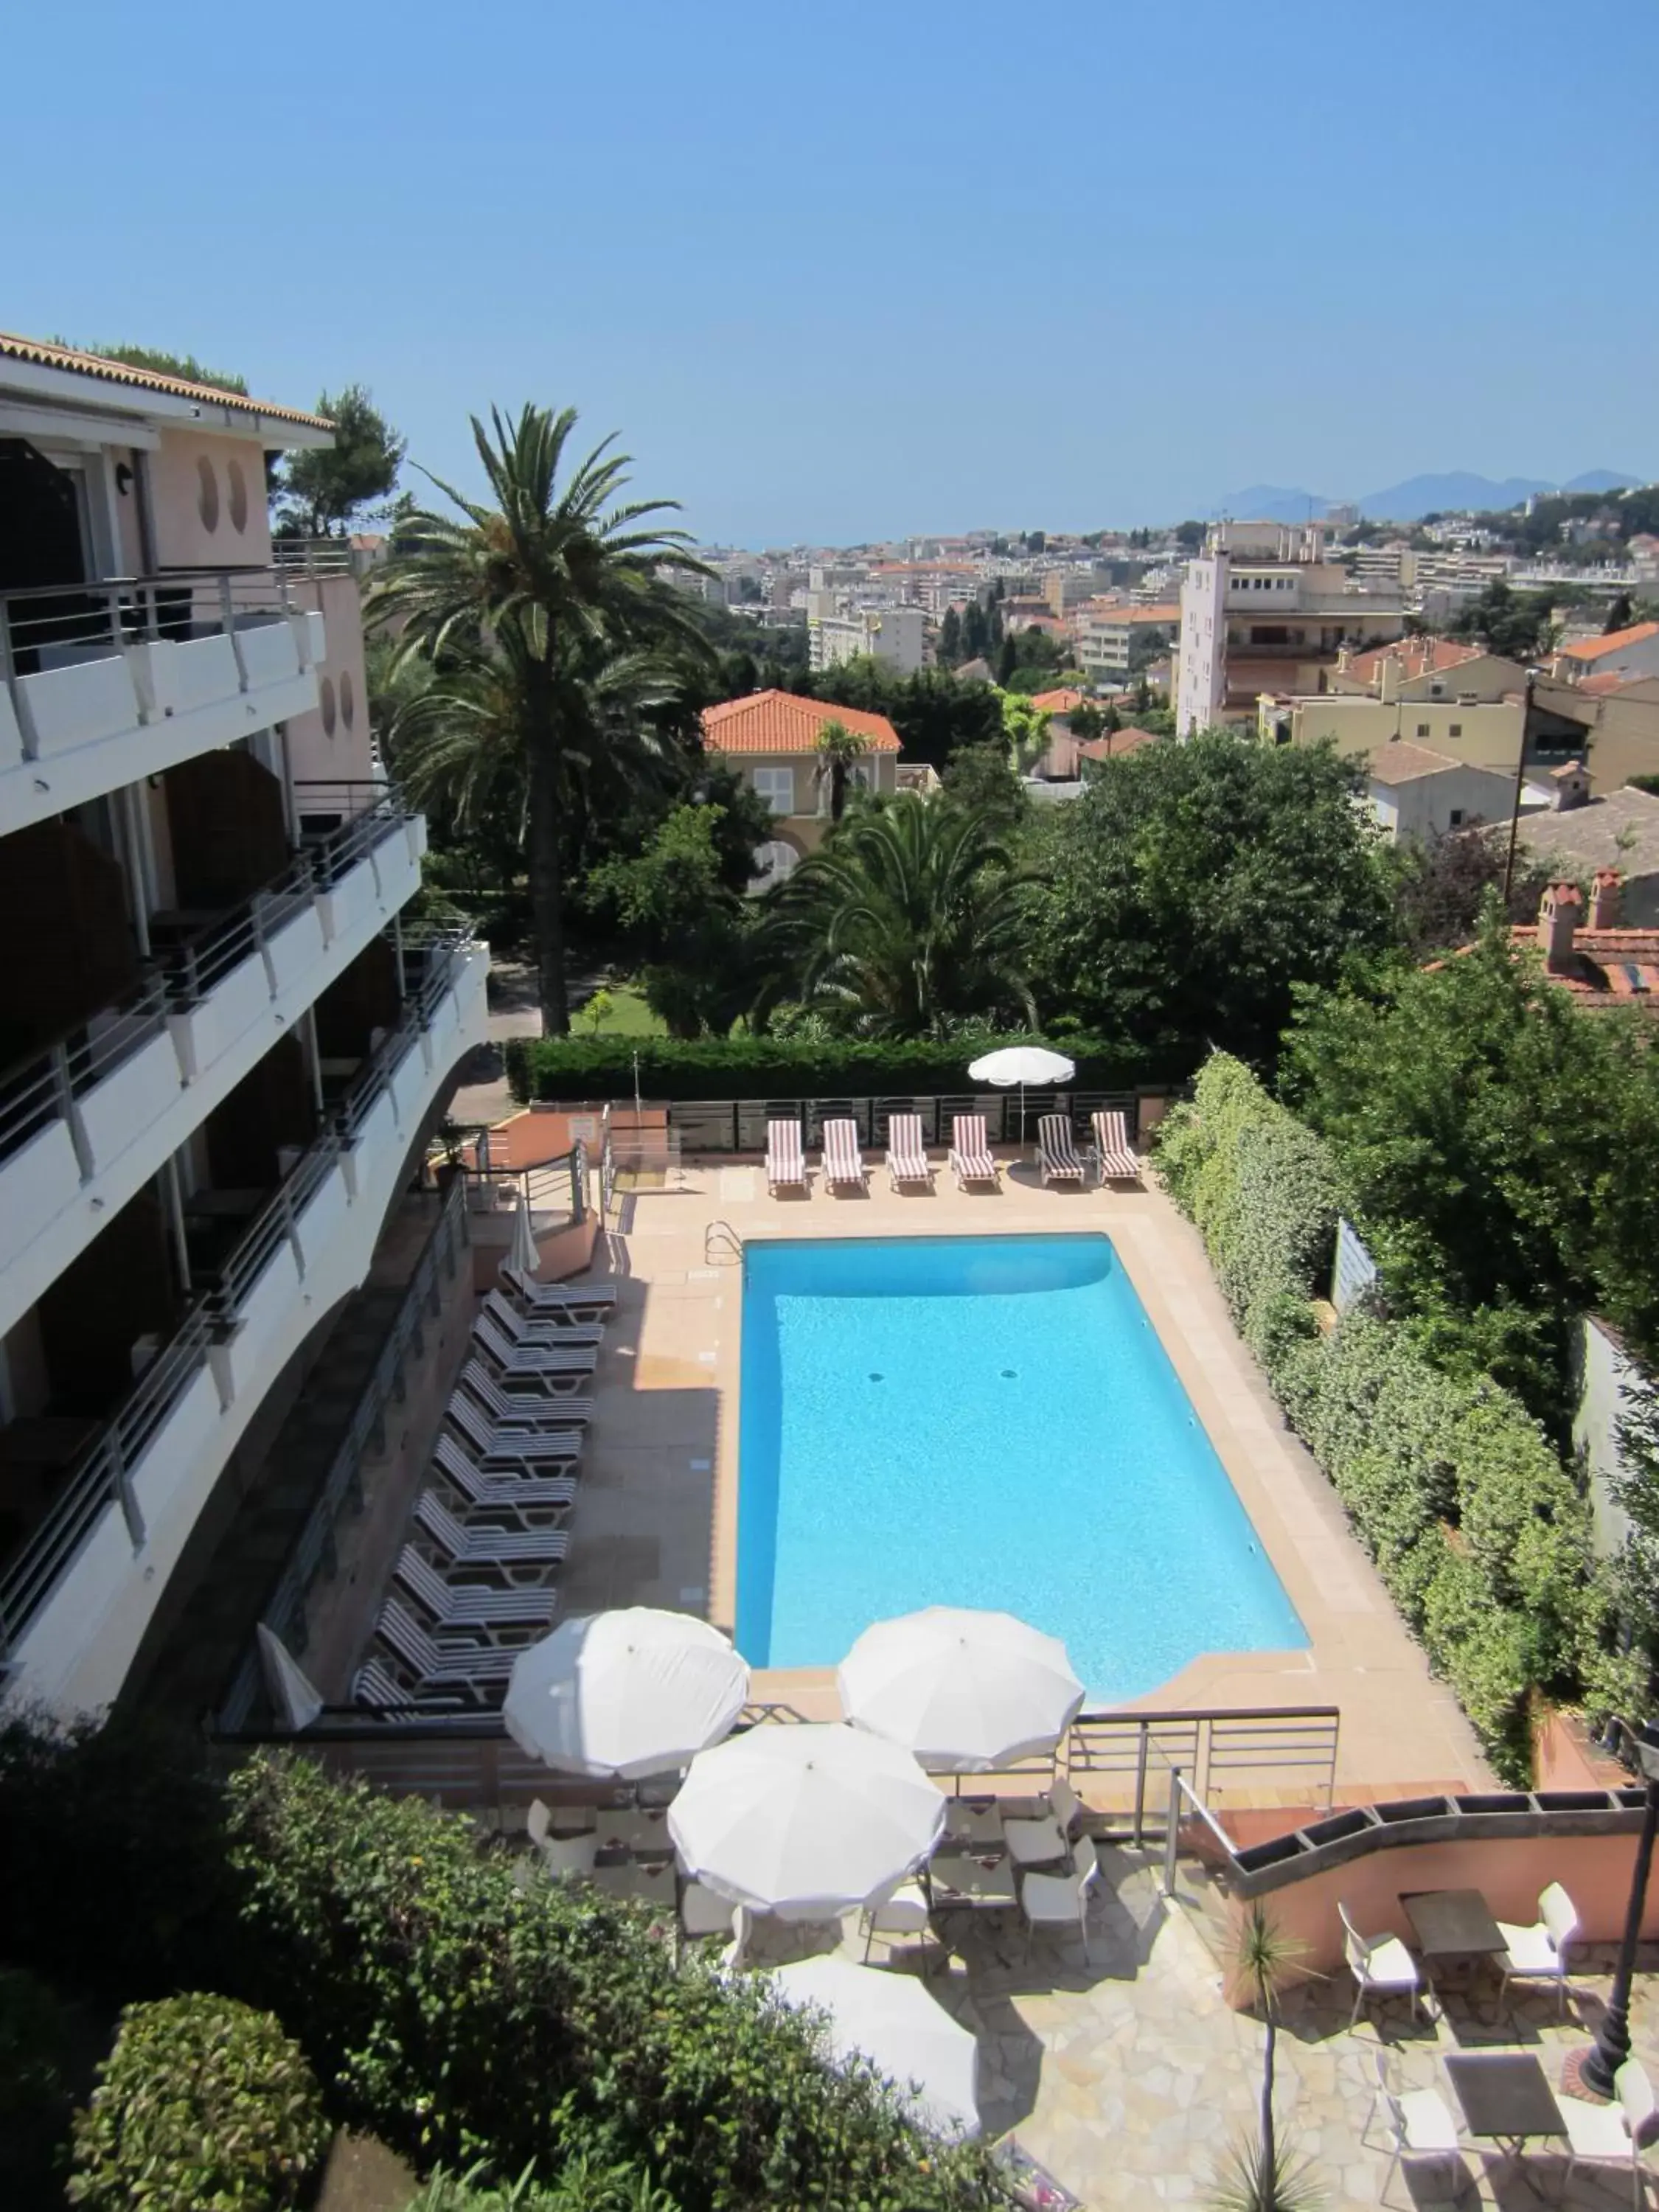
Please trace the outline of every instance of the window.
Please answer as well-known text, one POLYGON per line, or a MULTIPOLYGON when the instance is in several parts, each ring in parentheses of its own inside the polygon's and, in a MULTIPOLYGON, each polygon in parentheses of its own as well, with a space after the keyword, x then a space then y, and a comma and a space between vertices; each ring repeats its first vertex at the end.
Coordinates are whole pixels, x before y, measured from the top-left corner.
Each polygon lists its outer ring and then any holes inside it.
POLYGON ((1461 722, 1448 724, 1448 737, 1454 738, 1462 738, 1463 726, 1461 722))
POLYGON ((1460 808, 1454 808, 1449 811, 1449 826, 1453 829, 1457 829, 1463 825, 1466 818, 1466 810, 1460 808))
POLYGON ((789 815, 794 811, 794 772, 793 769, 757 767, 752 772, 752 784, 757 795, 768 802, 774 815, 789 815))
POLYGON ((1420 738, 1426 738, 1431 733, 1431 724, 1427 722, 1419 722, 1416 726, 1416 736, 1420 738))

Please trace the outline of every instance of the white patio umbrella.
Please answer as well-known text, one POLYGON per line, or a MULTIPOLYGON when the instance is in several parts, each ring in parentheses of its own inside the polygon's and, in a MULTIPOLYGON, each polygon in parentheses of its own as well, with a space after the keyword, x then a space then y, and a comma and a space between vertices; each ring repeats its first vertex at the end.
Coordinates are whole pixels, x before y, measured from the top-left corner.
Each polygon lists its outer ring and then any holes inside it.
POLYGON ((788 1919, 821 1918, 861 1903, 919 1866, 937 1843, 945 1814, 945 1799, 908 1751, 842 1723, 761 1725, 696 1758, 668 1813, 668 1825, 684 1871, 734 1902, 788 1919))
POLYGON ((959 1771, 991 1771, 1051 1751, 1077 1714, 1085 1693, 1061 1642, 1004 1613, 936 1606, 872 1626, 860 1635, 838 1668, 837 1683, 844 1713, 854 1724, 906 1747, 927 1766, 959 1771))
POLYGON ((968 1073, 972 1079, 1005 1089, 1018 1085, 1020 1090, 1019 1142, 1024 1142, 1024 1093, 1027 1085, 1041 1086, 1071 1081, 1076 1073, 1073 1061, 1042 1046, 1013 1046, 997 1049, 970 1063, 968 1073))
POLYGON ((256 1640, 266 1689, 275 1711, 288 1729, 297 1735, 313 1724, 325 1709, 325 1699, 281 1639, 263 1622, 257 1625, 256 1640))
POLYGON ((527 1197, 521 1184, 516 1203, 507 1265, 514 1270, 534 1279, 539 1273, 540 1255, 534 1237, 527 1197))
POLYGON ((953 2141, 975 2136, 981 2125, 976 2103, 977 2046, 975 2037, 947 2013, 918 1978, 861 1966, 836 1955, 823 1954, 775 1969, 769 1979, 779 1996, 791 2007, 817 2006, 827 2015, 825 2033, 832 2061, 844 2063, 860 2053, 898 2084, 915 2117, 922 2125, 953 2141))
POLYGON ((720 1631, 696 1616, 645 1607, 571 1617, 514 1660, 502 1712, 507 1731, 526 1751, 554 1768, 592 1775, 636 1778, 683 1764, 728 1734, 748 1696, 748 1668, 720 1631))

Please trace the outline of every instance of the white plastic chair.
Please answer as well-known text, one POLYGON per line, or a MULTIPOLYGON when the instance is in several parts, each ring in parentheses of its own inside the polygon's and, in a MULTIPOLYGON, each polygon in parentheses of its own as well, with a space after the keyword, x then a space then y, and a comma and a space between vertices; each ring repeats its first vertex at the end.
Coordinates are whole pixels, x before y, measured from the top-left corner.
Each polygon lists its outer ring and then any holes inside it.
POLYGON ((1092 1861, 1079 1872, 1055 1875, 1034 1872, 1024 1875, 1020 1885, 1019 1904, 1028 1930, 1025 1956, 1028 1960, 1037 1927, 1062 1927, 1076 1923, 1086 1960, 1093 1964, 1089 1942, 1087 1919, 1091 1893, 1100 1875, 1097 1862, 1092 1861))
POLYGON ((875 1936, 899 1938, 918 1936, 926 1939, 932 1926, 928 1897, 919 1881, 911 1877, 895 1885, 885 1895, 879 1895, 865 1905, 860 1915, 860 1925, 865 1936, 864 1960, 867 1964, 875 1936))
POLYGON ((1021 1868, 1072 1864, 1072 1848, 1085 1808, 1065 1777, 1057 1777, 1048 1793, 1048 1815, 1034 1819, 1015 1818, 1003 1821, 1003 1833, 1010 1857, 1021 1868))
POLYGON ((1399 2168, 1419 2159, 1456 2166, 1458 2178, 1453 2194, 1459 2197, 1472 2182, 1455 2118, 1439 2094, 1433 2089, 1395 2094, 1389 2084, 1386 2054, 1379 2048, 1374 2055, 1377 2086, 1365 2132, 1380 2112, 1382 2118, 1391 2157, 1379 2196, 1381 2203, 1388 2202, 1388 2191, 1399 2168))
POLYGON ((1578 2163, 1630 2163, 1632 2179, 1632 2201, 1638 2212, 1643 2202, 1642 2138, 1656 2111, 1655 2092, 1640 2063, 1630 2058, 1617 2070, 1613 2081, 1618 2100, 1613 2106, 1593 2106, 1571 2096, 1558 2100, 1568 2136, 1569 2158, 1565 2179, 1568 2185, 1578 2163))
POLYGON ((1420 1977, 1417 1965, 1404 1942, 1390 1936, 1364 1936, 1356 1927, 1345 1904, 1337 1906, 1344 1931, 1346 1959, 1358 1986, 1350 2026, 1352 2031, 1368 1995, 1409 1994, 1414 2019, 1418 2016, 1420 1977))
POLYGON ((593 1872, 598 1844, 596 1832, 591 1828, 577 1834, 558 1835, 551 1831, 550 1808, 538 1798, 532 1801, 526 1813, 526 1829, 550 1878, 559 1881, 574 1876, 591 1877, 593 1872))
POLYGON ((1558 2015, 1565 2017, 1569 1950, 1580 1923, 1571 1899, 1559 1883, 1551 1883, 1539 1899, 1540 1919, 1536 1924, 1523 1926, 1498 1922, 1505 1942, 1500 2005, 1511 1979, 1553 1980, 1558 1989, 1558 2015))

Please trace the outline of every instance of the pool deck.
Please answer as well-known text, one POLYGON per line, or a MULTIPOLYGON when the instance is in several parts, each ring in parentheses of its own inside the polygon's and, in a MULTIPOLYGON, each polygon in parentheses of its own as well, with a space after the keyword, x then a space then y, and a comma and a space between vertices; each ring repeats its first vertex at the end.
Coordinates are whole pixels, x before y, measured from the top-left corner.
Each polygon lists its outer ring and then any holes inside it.
MULTIPOLYGON (((931 1194, 891 1192, 883 1167, 873 1166, 867 1196, 828 1194, 814 1170, 809 1196, 771 1199, 757 1164, 698 1160, 659 1188, 619 1194, 611 1224, 611 1266, 629 1279, 595 1382, 597 1405, 562 1588, 568 1612, 644 1601, 699 1611, 729 1630, 735 1604, 741 1294, 737 1244, 763 1238, 1107 1232, 1304 1625, 1310 1647, 1295 1651, 1206 1654, 1126 1711, 1335 1705, 1341 1712, 1337 1801, 1485 1784, 1489 1777, 1474 1738, 1449 1692, 1435 1680, 1351 1531, 1335 1494, 1285 1425, 1232 1325, 1196 1235, 1148 1176, 1146 1188, 1042 1189, 1028 1164, 1013 1164, 999 1194, 959 1193, 941 1165, 931 1194)), ((826 1671, 773 1670, 756 1676, 757 1696, 783 1700, 811 1718, 838 1716, 832 1677, 826 1671)))

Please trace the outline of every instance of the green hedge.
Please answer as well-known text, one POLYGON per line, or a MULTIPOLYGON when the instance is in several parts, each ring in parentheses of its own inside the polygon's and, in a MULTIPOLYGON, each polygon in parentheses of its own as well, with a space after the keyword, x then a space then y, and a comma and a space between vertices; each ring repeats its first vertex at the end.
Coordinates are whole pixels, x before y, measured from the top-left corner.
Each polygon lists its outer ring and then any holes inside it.
POLYGON ((243 1963, 355 2117, 424 2166, 486 2160, 498 2180, 534 2169, 550 2182, 574 2159, 599 2174, 632 2169, 682 2212, 732 2212, 764 2206, 861 2206, 872 2212, 968 2211, 1011 2202, 985 2151, 947 2148, 907 2123, 890 2093, 866 2072, 837 2073, 819 2060, 812 2025, 769 1999, 763 1980, 727 1980, 699 1956, 676 1965, 672 1938, 642 1911, 579 1886, 522 1880, 523 1863, 488 1844, 465 1820, 327 1778, 305 1761, 262 1758, 240 1771, 230 1786, 231 1859, 243 1886, 243 1963))
POLYGON ((100 2067, 89 2107, 76 2115, 74 2171, 66 2191, 70 2203, 112 2212, 141 2205, 151 2212, 277 2212, 297 2203, 322 2163, 331 2136, 316 2081, 300 2051, 275 2019, 224 1996, 191 1993, 125 2008, 112 2053, 100 2067))
POLYGON ((1526 1708, 1534 1689, 1582 1697, 1600 1713, 1638 1694, 1640 1665, 1611 1653, 1608 1591, 1593 1559, 1588 1506, 1543 1431, 1513 1396, 1486 1379, 1456 1376, 1435 1368, 1406 1326, 1356 1310, 1327 1336, 1316 1329, 1311 1303, 1328 1280, 1340 1182, 1334 1158, 1236 1060, 1216 1054, 1200 1075, 1192 1101, 1172 1110, 1159 1127, 1158 1162, 1170 1194, 1200 1230, 1230 1307, 1291 1419, 1333 1483, 1401 1610, 1463 1705, 1498 1767, 1516 1781, 1530 1778, 1526 1708))
MULTIPOLYGON (((897 1096, 968 1092, 975 1088, 967 1073, 968 1063, 985 1051, 1005 1044, 1045 1042, 1023 1036, 911 1042, 750 1037, 678 1039, 578 1038, 509 1039, 505 1048, 507 1073, 515 1099, 580 1103, 634 1097, 636 1052, 641 1095, 653 1101, 779 1097, 897 1096)), ((1054 1045, 1075 1062, 1079 1087, 1117 1091, 1156 1079, 1157 1072, 1149 1060, 1089 1036, 1066 1036, 1054 1045)))

